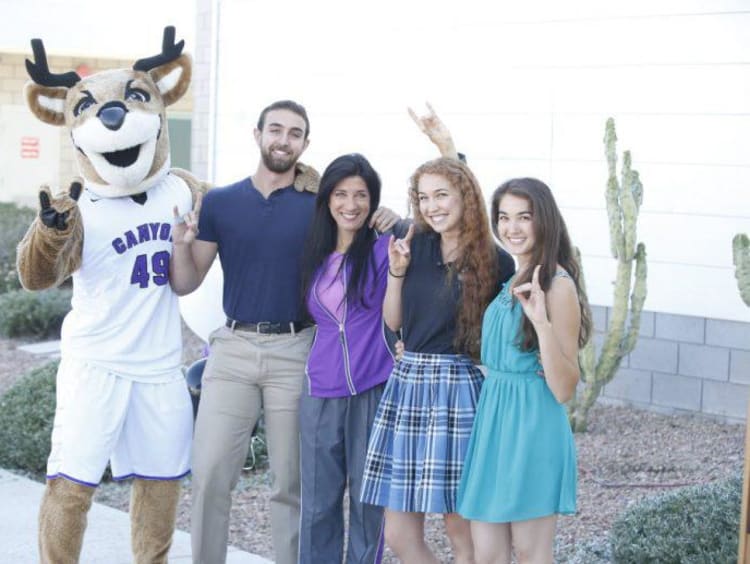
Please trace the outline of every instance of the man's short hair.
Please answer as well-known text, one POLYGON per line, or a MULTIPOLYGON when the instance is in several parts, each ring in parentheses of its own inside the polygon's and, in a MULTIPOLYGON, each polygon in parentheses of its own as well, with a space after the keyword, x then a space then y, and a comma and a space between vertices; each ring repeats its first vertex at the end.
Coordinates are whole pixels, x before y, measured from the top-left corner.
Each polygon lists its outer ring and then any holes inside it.
POLYGON ((306 110, 302 105, 290 100, 280 100, 271 104, 262 110, 257 123, 257 129, 261 131, 263 130, 265 119, 268 112, 281 109, 288 110, 302 117, 305 123, 305 140, 308 136, 310 131, 310 125, 306 110))

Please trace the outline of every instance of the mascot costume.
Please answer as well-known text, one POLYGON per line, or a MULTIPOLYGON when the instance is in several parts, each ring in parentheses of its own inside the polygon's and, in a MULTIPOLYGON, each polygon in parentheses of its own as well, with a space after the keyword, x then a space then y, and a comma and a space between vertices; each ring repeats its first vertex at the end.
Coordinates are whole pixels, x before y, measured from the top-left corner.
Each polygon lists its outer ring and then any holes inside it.
MULTIPOLYGON (((133 478, 130 507, 132 548, 136 564, 166 563, 173 533, 181 478, 189 473, 193 417, 192 403, 181 369, 182 338, 178 298, 169 286, 169 266, 172 249, 171 231, 175 219, 193 209, 197 195, 208 187, 185 171, 170 168, 169 143, 165 108, 182 97, 191 82, 191 59, 182 50, 184 42, 175 43, 175 29, 165 28, 161 54, 138 60, 131 69, 104 71, 82 79, 74 72, 53 75, 48 66, 42 41, 32 40, 34 62, 26 61, 31 80, 24 89, 28 106, 36 117, 48 124, 65 127, 74 145, 82 179, 72 180, 68 192, 53 199, 47 186, 39 190, 40 212, 18 247, 18 273, 24 287, 32 291, 56 286, 73 275, 72 310, 63 322, 60 366, 57 377, 57 401, 46 487, 39 514, 39 550, 42 563, 65 564, 78 562, 92 496, 109 460, 114 479, 133 478)), ((319 175, 313 168, 297 162, 295 189, 317 191, 319 175)), ((201 288, 198 306, 210 290, 221 294, 220 280, 201 288)), ((224 322, 219 306, 215 306, 216 325, 224 322)))
POLYGON ((109 460, 114 479, 133 478, 130 507, 132 551, 138 564, 166 562, 173 533, 181 478, 189 473, 193 415, 191 401, 181 371, 182 338, 178 301, 169 284, 173 207, 181 214, 190 211, 203 185, 186 172, 171 169, 165 108, 183 96, 191 80, 191 59, 182 50, 184 42, 175 43, 175 29, 165 28, 161 54, 138 60, 131 69, 109 70, 82 79, 74 72, 51 74, 41 40, 31 41, 35 62, 26 61, 31 80, 24 90, 29 109, 43 122, 65 127, 74 145, 82 179, 72 180, 67 194, 53 198, 46 186, 39 193, 41 209, 18 248, 18 270, 23 286, 31 291, 55 286, 73 275, 72 309, 62 328, 61 361, 57 377, 57 402, 45 491, 39 514, 39 551, 43 563, 65 564, 78 562, 92 496, 109 460))

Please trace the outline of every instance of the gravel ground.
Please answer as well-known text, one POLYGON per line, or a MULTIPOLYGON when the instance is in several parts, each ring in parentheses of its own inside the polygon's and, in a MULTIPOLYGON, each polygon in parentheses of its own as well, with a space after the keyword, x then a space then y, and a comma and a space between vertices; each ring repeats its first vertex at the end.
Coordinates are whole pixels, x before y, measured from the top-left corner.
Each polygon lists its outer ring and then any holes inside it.
MULTIPOLYGON (((741 468, 744 436, 744 426, 723 424, 695 416, 669 416, 622 407, 598 406, 592 410, 588 432, 576 436, 579 463, 578 510, 575 516, 560 518, 555 560, 564 562, 579 542, 604 536, 618 514, 638 500, 684 485, 705 484, 727 476, 741 468)), ((268 558, 272 557, 268 511, 267 471, 244 471, 234 495, 230 526, 230 541, 233 545, 268 558)), ((0 340, 0 393, 6 390, 20 374, 47 361, 16 350, 20 341, 0 340)), ((451 562, 450 550, 438 516, 428 516, 426 536, 441 562, 451 562)), ((97 494, 97 501, 127 511, 129 487, 121 484, 103 484, 97 494)), ((189 531, 190 480, 186 478, 184 491, 179 507, 178 528, 189 531)), ((189 362, 201 355, 202 343, 187 331, 185 361, 189 362)), ((384 562, 391 563, 396 561, 387 551, 384 562)))

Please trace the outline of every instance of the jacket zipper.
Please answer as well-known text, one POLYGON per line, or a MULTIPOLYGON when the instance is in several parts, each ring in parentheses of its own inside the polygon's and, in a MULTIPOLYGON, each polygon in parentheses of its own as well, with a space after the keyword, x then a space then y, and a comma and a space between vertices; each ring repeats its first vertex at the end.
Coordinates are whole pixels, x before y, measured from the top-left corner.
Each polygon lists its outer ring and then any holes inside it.
MULTIPOLYGON (((317 277, 313 290, 313 294, 318 305, 338 326, 339 332, 339 340, 341 344, 343 357, 346 381, 348 389, 351 395, 356 395, 357 391, 352 381, 348 345, 345 332, 345 325, 348 308, 348 303, 346 299, 344 302, 343 320, 339 321, 320 301, 317 292, 317 288, 320 277, 317 277)), ((344 290, 346 292, 346 264, 345 260, 341 267, 342 271, 342 279, 344 290)))

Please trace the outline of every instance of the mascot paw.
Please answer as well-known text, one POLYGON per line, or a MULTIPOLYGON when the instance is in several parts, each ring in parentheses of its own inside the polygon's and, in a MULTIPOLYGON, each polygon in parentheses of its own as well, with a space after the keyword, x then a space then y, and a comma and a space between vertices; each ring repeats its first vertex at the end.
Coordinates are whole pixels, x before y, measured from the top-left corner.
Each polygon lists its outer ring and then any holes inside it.
POLYGON ((71 182, 68 193, 60 196, 56 198, 52 198, 50 190, 47 186, 43 186, 39 191, 40 211, 39 215, 43 224, 48 227, 60 231, 65 231, 68 226, 68 219, 72 209, 76 207, 77 203, 82 191, 82 183, 80 179, 76 179, 71 182))
POLYGON ((320 176, 316 170, 312 167, 299 162, 296 164, 294 185, 295 189, 301 192, 306 190, 312 192, 317 192, 320 178, 320 176))

